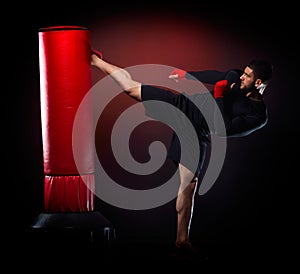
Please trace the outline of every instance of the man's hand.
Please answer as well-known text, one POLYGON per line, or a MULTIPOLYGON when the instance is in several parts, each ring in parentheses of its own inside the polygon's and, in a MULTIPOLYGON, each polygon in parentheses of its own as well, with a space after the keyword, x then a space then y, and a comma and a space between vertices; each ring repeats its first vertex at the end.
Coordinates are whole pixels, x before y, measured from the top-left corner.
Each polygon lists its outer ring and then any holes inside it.
POLYGON ((235 84, 236 83, 232 83, 229 87, 228 85, 228 81, 226 80, 222 80, 217 82, 216 83, 214 87, 214 98, 223 98, 226 92, 233 88, 233 87, 235 84))
POLYGON ((170 73, 169 78, 169 79, 173 79, 175 80, 182 79, 186 79, 186 73, 188 73, 184 70, 179 69, 175 69, 170 73))

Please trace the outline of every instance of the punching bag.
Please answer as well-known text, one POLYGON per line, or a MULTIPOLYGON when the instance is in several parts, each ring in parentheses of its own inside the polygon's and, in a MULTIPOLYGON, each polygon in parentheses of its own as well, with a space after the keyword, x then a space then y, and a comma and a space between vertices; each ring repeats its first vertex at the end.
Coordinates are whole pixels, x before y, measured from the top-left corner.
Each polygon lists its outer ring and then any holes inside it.
POLYGON ((77 110, 83 98, 92 86, 90 62, 90 34, 87 28, 75 26, 56 26, 39 29, 39 52, 40 86, 41 114, 43 154, 44 180, 44 212, 81 212, 94 211, 94 167, 92 105, 90 109, 86 107, 86 114, 81 126, 81 136, 77 137, 82 143, 80 144, 81 168, 79 175, 73 156, 72 139, 72 129, 77 110))

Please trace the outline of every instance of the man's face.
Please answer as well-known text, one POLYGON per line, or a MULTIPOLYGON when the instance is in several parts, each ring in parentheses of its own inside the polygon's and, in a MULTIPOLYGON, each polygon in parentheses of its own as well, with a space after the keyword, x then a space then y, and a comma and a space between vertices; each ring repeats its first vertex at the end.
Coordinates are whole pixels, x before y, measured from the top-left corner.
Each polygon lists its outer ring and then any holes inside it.
POLYGON ((250 90, 255 87, 255 79, 254 74, 252 69, 248 67, 247 66, 244 70, 244 72, 241 77, 240 76, 241 82, 240 89, 243 90, 250 90))

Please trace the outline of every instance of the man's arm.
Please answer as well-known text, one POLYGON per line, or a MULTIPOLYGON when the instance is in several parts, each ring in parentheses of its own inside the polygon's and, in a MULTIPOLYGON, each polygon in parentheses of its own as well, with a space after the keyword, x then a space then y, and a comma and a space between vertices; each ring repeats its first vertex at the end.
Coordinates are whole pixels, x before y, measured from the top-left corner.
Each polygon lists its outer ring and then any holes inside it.
POLYGON ((175 69, 170 73, 169 78, 172 79, 177 80, 182 79, 197 80, 203 83, 208 84, 214 84, 219 81, 226 78, 227 72, 223 72, 215 70, 192 71, 187 71, 180 69, 175 69))
POLYGON ((224 109, 224 107, 223 98, 217 98, 216 101, 219 108, 223 117, 226 132, 219 132, 217 127, 215 133, 220 136, 229 137, 240 137, 248 135, 257 130, 263 127, 267 122, 267 115, 263 116, 256 114, 250 114, 242 115, 232 118, 227 115, 224 109))

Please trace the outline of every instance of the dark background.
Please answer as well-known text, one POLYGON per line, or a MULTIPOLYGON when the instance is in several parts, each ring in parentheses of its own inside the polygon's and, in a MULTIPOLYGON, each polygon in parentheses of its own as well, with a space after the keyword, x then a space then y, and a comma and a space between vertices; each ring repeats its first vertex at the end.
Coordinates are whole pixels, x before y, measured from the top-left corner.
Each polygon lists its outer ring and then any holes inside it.
MULTIPOLYGON (((12 78, 7 102, 3 102, 8 111, 10 141, 8 190, 3 194, 9 219, 7 226, 18 241, 10 243, 14 255, 26 257, 36 246, 26 232, 38 214, 43 211, 43 170, 39 90, 38 45, 38 28, 56 25, 76 25, 88 27, 91 31, 91 43, 94 48, 102 51, 106 59, 122 67, 151 63, 169 65, 188 70, 242 68, 244 64, 254 57, 263 56, 274 63, 274 77, 265 94, 265 100, 269 110, 269 122, 263 129, 247 137, 229 140, 226 158, 221 174, 211 190, 205 195, 196 197, 191 238, 197 246, 205 247, 214 258, 225 258, 235 264, 243 258, 248 264, 264 263, 268 265, 276 265, 285 258, 290 258, 288 246, 294 241, 291 235, 294 220, 292 191, 297 180, 293 175, 295 171, 294 164, 298 160, 291 160, 298 152, 297 140, 298 110, 296 104, 299 97, 295 88, 297 72, 292 64, 296 57, 296 43, 293 37, 294 10, 291 5, 276 7, 272 5, 262 8, 259 3, 241 2, 237 6, 227 3, 222 4, 162 3, 148 2, 137 4, 102 3, 92 4, 85 1, 78 4, 44 3, 32 9, 25 5, 18 6, 17 10, 10 9, 11 23, 6 40, 12 47, 4 54, 13 52, 13 68, 8 75, 12 78)), ((152 210, 133 211, 117 208, 97 199, 96 208, 108 218, 118 229, 119 240, 124 244, 139 243, 146 246, 150 243, 171 243, 175 238, 175 200, 152 210)), ((92 69, 94 84, 104 76, 92 69)), ((124 94, 123 102, 133 102, 124 94)), ((39 252, 45 252, 39 245, 39 252)))

